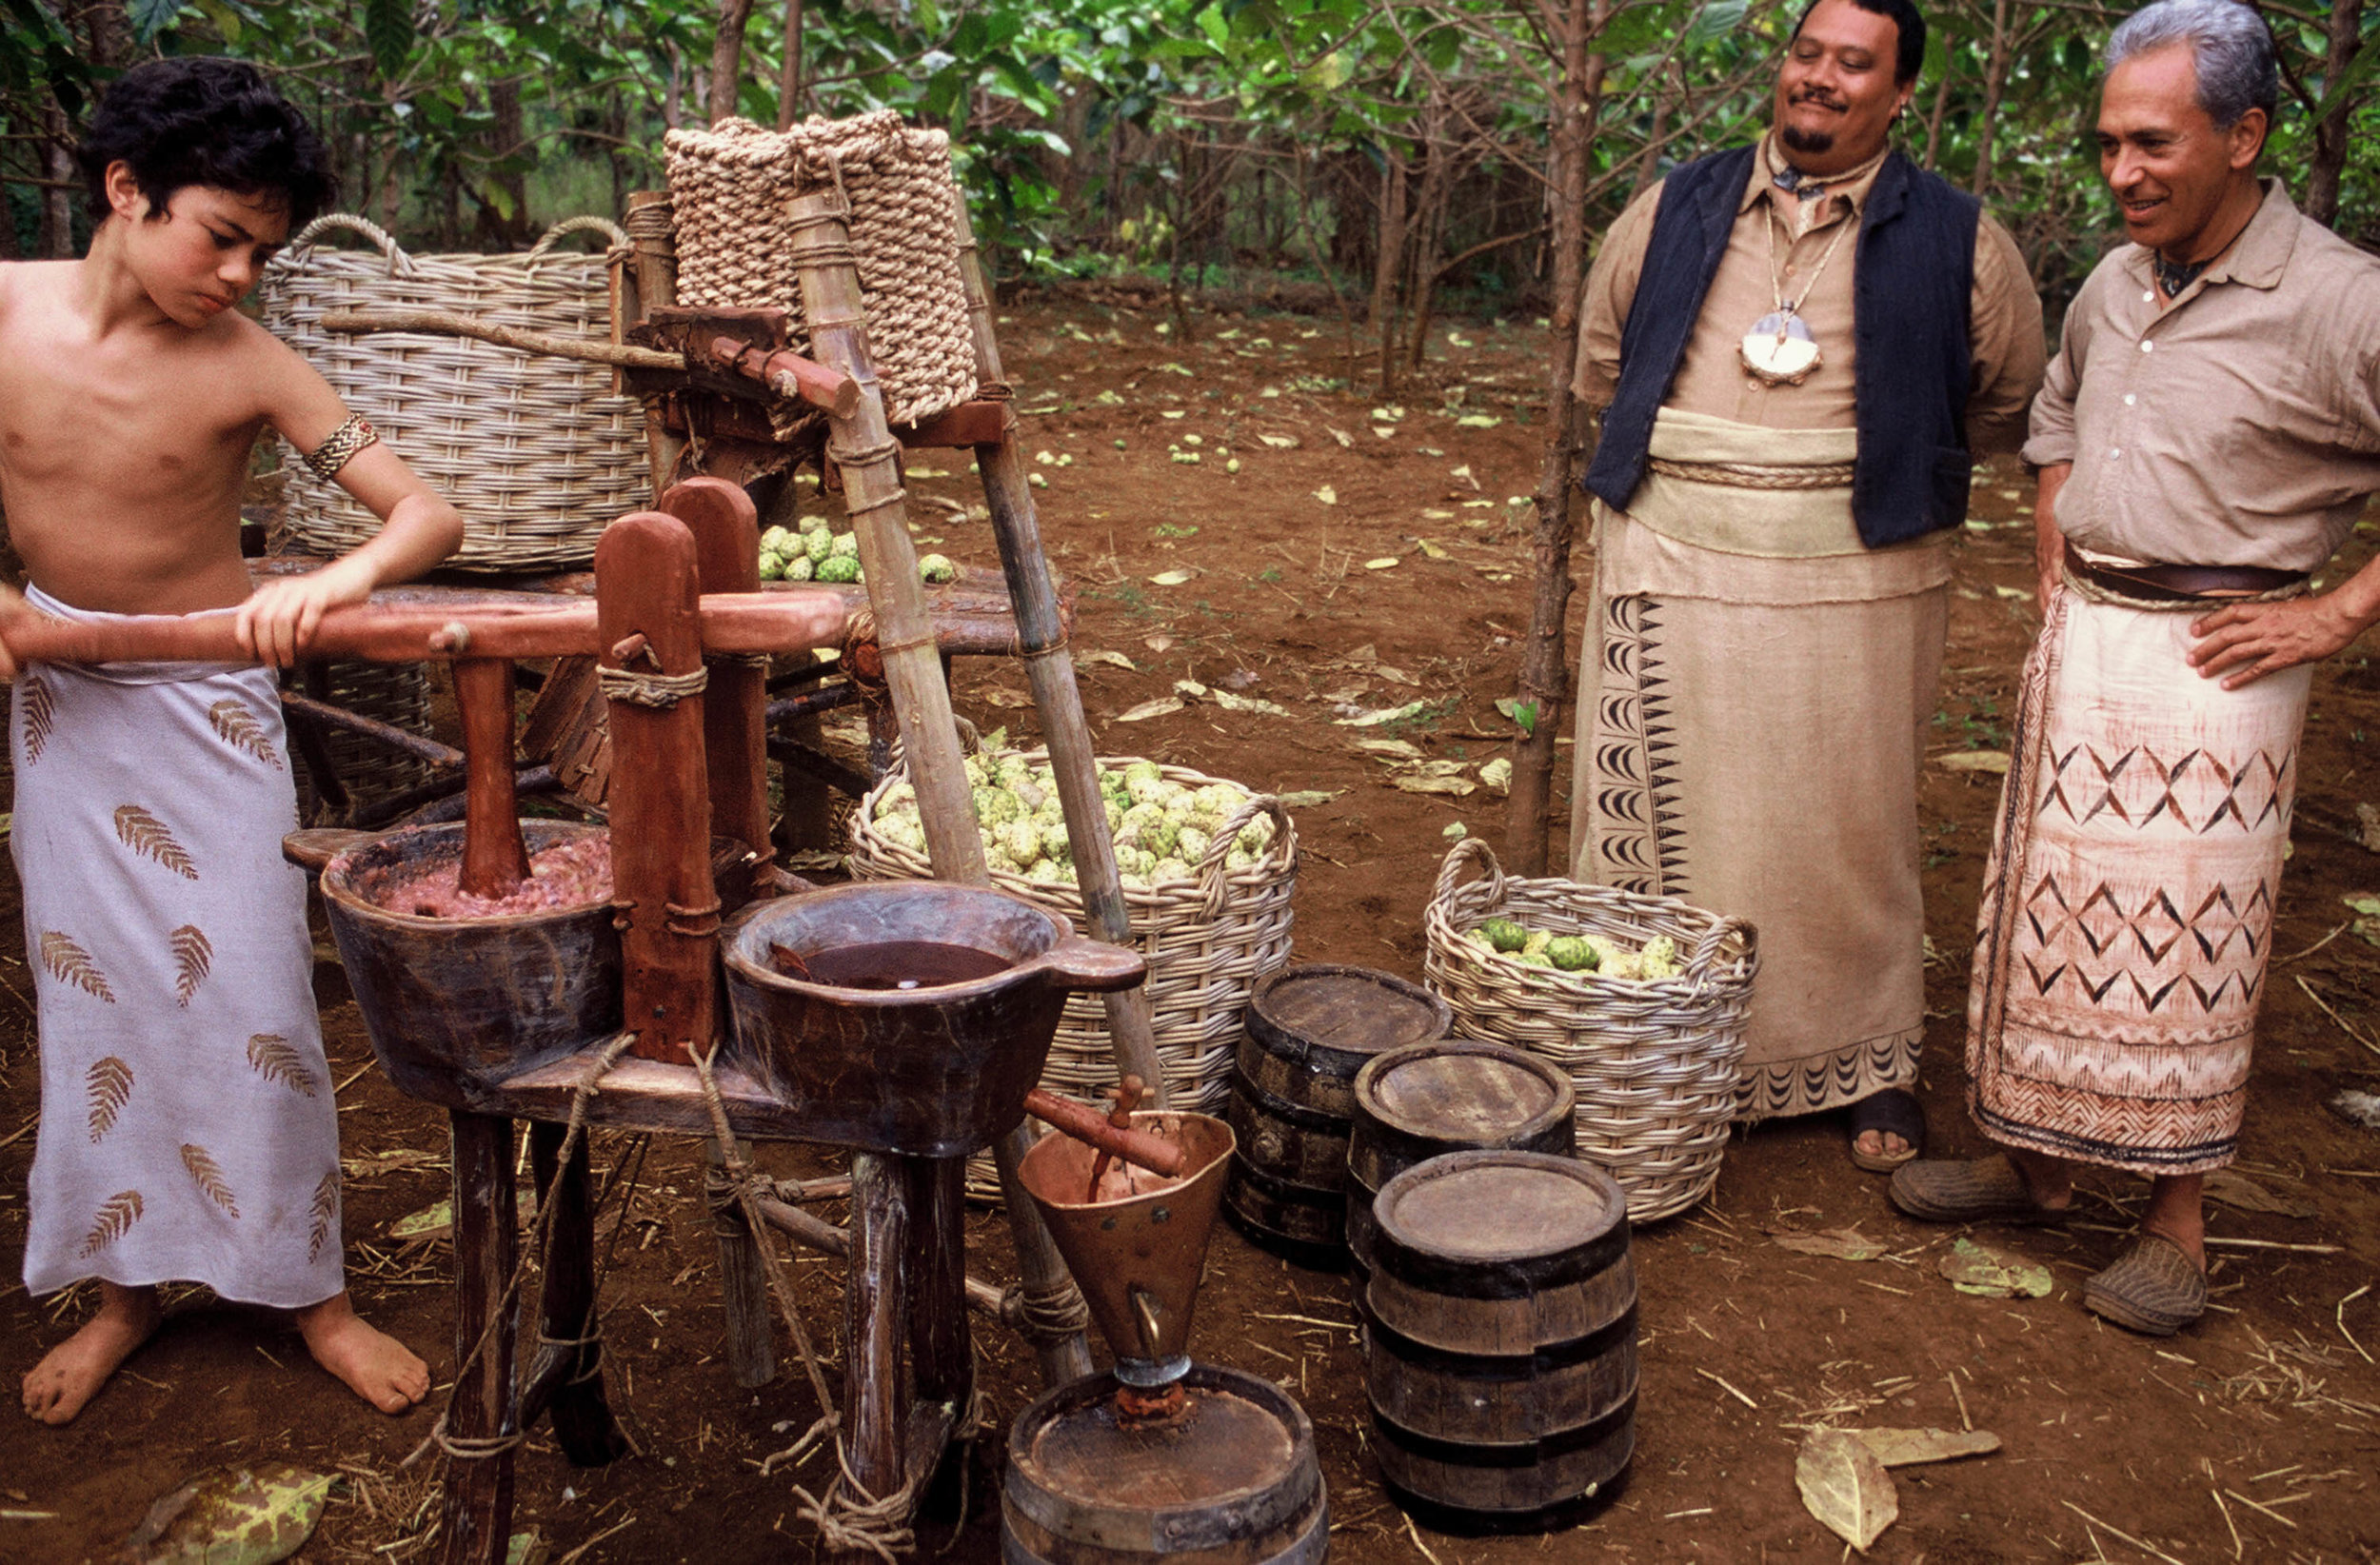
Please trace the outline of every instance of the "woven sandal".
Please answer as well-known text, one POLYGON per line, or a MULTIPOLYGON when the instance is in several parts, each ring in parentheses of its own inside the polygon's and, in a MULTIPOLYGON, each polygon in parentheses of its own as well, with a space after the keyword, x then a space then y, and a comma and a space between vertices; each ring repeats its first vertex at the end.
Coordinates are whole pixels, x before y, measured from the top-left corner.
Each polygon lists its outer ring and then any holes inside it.
POLYGON ((2144 1233, 2111 1265, 2087 1280, 2083 1302, 2088 1310, 2127 1329, 2149 1336, 2169 1337, 2198 1319, 2205 1311, 2208 1295, 2205 1274, 2173 1240, 2153 1233, 2144 1233))
POLYGON ((1923 1110, 1914 1094, 1905 1088, 1882 1088, 1851 1104, 1847 1111, 1850 1160, 1862 1171, 1890 1174, 1921 1157, 1928 1130, 1923 1110), (1860 1150, 1857 1138, 1870 1130, 1899 1137, 1907 1145, 1900 1153, 1867 1153, 1860 1150))
POLYGON ((1894 1205, 1905 1214, 1926 1221, 1948 1222, 1997 1221, 2029 1224, 2052 1224, 2064 1221, 2070 1209, 2043 1207, 2033 1199, 2021 1175, 2003 1154, 1976 1159, 1933 1159, 1909 1162, 1894 1172, 1888 1190, 1894 1205))

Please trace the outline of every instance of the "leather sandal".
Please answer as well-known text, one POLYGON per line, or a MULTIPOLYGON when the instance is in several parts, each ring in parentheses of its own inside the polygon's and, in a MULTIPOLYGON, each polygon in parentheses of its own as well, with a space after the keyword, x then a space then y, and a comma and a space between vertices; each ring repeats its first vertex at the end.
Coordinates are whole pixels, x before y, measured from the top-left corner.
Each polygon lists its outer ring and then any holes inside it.
POLYGON ((1904 1214, 1927 1221, 1967 1223, 1992 1221, 2046 1225, 2064 1221, 2072 1208, 2052 1208, 2037 1203, 2019 1171, 2003 1154, 1973 1159, 1931 1159, 1909 1162, 1894 1173, 1888 1191, 1893 1203, 1904 1214))
POLYGON ((2143 1233, 2111 1265, 2086 1281, 2083 1301, 2088 1310, 2127 1329, 2149 1336, 2169 1337, 2198 1319, 2206 1310, 2208 1292, 2204 1272, 2174 1240, 2154 1233, 2143 1233))
POLYGON ((1854 1166, 1867 1172, 1891 1173, 1921 1157, 1928 1130, 1922 1107, 1914 1094, 1905 1088, 1882 1088, 1849 1105, 1847 1113, 1851 1160, 1854 1166), (1902 1152, 1865 1153, 1859 1148, 1858 1138, 1869 1130, 1899 1137, 1907 1145, 1902 1152))

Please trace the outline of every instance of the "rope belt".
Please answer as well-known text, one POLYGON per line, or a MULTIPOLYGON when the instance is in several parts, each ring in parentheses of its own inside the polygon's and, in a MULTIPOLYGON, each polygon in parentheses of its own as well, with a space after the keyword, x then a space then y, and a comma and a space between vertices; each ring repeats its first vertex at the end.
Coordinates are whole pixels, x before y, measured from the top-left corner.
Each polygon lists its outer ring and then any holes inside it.
POLYGON ((1757 490, 1807 490, 1847 486, 1854 481, 1854 464, 1849 462, 1812 466, 1775 466, 1730 463, 1688 463, 1655 457, 1648 460, 1650 470, 1665 476, 1705 485, 1757 490))
POLYGON ((598 690, 608 699, 649 709, 669 709, 684 698, 703 694, 707 685, 708 670, 699 667, 686 673, 674 675, 631 669, 598 668, 598 690))
POLYGON ((2204 604, 2274 602, 2300 597, 2310 590, 2310 573, 2253 566, 2206 566, 2161 565, 2120 565, 2087 559, 2071 542, 2065 543, 2063 562, 2068 580, 2087 598, 2113 604, 2163 608, 2204 604))

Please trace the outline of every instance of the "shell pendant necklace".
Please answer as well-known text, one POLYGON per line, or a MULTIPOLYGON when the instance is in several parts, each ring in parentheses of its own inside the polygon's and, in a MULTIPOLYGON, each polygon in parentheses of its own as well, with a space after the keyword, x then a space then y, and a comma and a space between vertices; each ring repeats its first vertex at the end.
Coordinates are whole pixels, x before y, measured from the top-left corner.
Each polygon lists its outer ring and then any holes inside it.
POLYGON ((1857 225, 1854 218, 1846 217, 1795 300, 1786 300, 1775 240, 1779 219, 1774 203, 1770 203, 1764 228, 1767 237, 1775 309, 1757 319, 1741 340, 1739 353, 1746 373, 1767 386, 1800 385, 1822 364, 1822 351, 1799 311, 1847 233, 1857 225))

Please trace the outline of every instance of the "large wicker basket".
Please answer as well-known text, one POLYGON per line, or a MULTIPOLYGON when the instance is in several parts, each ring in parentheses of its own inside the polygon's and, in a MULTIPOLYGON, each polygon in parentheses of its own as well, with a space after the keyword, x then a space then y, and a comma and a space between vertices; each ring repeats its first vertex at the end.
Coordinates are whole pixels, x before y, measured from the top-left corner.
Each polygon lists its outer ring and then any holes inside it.
POLYGON ((1507 879, 1485 842, 1471 838, 1449 852, 1425 916, 1427 982, 1453 1009, 1452 1036, 1521 1047, 1568 1069, 1577 1091, 1577 1153, 1611 1172, 1627 1193, 1630 1218, 1644 1223, 1676 1214, 1699 1201, 1717 1181, 1739 1085, 1745 1025, 1757 961, 1755 933, 1749 924, 1691 907, 1683 901, 1557 879, 1507 879), (1681 954, 1680 973, 1669 981, 1633 981, 1536 967, 1480 948, 1465 932, 1499 915, 1557 934, 1597 934, 1632 948, 1667 935, 1681 954))
MULTIPOLYGON (((557 225, 525 253, 407 255, 387 233, 360 216, 331 213, 313 222, 268 267, 258 293, 265 326, 300 351, 425 481, 458 506, 466 521, 465 542, 449 566, 484 570, 562 569, 585 565, 607 522, 649 503, 650 484, 643 413, 636 400, 612 394, 610 369, 453 337, 416 333, 332 334, 320 325, 329 311, 376 307, 436 308, 567 337, 609 341, 611 320, 605 257, 554 248, 565 234, 591 228, 624 246, 627 236, 605 219, 581 216, 557 225), (317 241, 337 228, 358 233, 376 247, 377 254, 322 248, 317 241)), ((340 554, 371 538, 380 524, 367 508, 286 453, 288 481, 287 525, 290 540, 312 553, 340 554)))
MULTIPOLYGON (((1288 812, 1273 796, 1258 795, 1215 835, 1214 845, 1190 881, 1123 888, 1133 942, 1149 964, 1145 986, 1160 1061, 1173 1108, 1221 1116, 1230 1095, 1231 1071, 1248 998, 1257 982, 1287 963, 1290 951, 1298 840, 1288 812), (1269 814, 1278 825, 1272 843, 1254 866, 1230 871, 1223 861, 1240 830, 1259 814, 1269 814)), ((1117 1072, 1101 996, 1070 996, 1041 1084, 1062 1095, 1094 1101, 1116 1083, 1117 1072)), ((848 863, 856 879, 925 879, 932 873, 926 858, 888 840, 873 826, 876 802, 906 772, 896 766, 854 812, 848 863)), ((1067 919, 1087 933, 1083 898, 1074 886, 1032 882, 1012 873, 994 871, 996 886, 1067 919)), ((977 1158, 969 1169, 969 1192, 982 1198, 999 1194, 988 1158, 977 1158)), ((1163 779, 1193 788, 1222 781, 1183 768, 1161 766, 1163 779)), ((1102 769, 1128 765, 1135 758, 1101 759, 1102 769)), ((1046 752, 1034 752, 1025 759, 1040 764, 1046 752)))
POLYGON ((673 129, 664 137, 673 214, 678 302, 688 307, 780 307, 789 311, 795 347, 808 351, 784 205, 793 195, 833 188, 847 205, 851 246, 867 316, 871 349, 891 422, 900 425, 946 410, 973 397, 978 387, 973 333, 959 262, 956 194, 948 132, 908 128, 895 110, 882 109, 836 121, 815 117, 781 132, 734 117, 706 129, 673 129))

